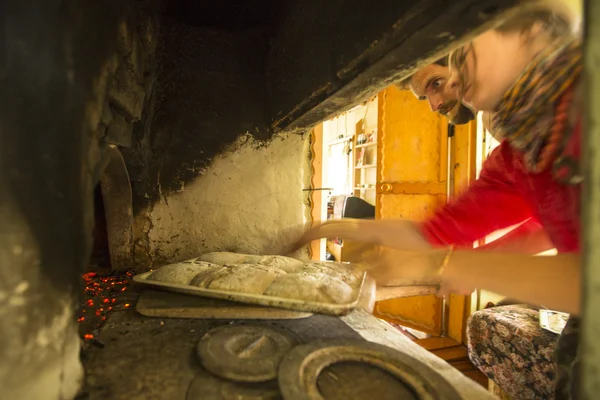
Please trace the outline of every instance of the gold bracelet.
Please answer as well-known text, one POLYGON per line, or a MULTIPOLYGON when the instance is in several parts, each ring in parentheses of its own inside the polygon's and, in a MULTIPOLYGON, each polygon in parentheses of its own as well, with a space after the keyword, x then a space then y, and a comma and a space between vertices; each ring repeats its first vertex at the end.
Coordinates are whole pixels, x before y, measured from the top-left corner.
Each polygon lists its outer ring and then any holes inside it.
POLYGON ((441 276, 444 272, 445 268, 449 263, 451 257, 453 253, 455 247, 456 246, 453 245, 449 246, 448 250, 440 266, 438 271, 438 275, 441 276))

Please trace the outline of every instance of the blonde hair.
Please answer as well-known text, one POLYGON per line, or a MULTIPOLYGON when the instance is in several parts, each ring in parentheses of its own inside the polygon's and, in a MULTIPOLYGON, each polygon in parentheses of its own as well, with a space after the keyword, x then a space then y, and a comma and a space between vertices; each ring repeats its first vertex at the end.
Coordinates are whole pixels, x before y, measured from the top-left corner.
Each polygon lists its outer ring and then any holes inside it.
MULTIPOLYGON (((518 33, 523 34, 527 40, 533 40, 533 34, 534 28, 541 28, 541 33, 546 34, 551 43, 560 40, 565 40, 576 35, 576 30, 579 21, 577 9, 574 5, 579 0, 570 0, 568 4, 563 0, 524 0, 521 6, 509 13, 506 19, 501 22, 493 29, 501 34, 518 33)), ((458 71, 460 82, 464 81, 464 71, 461 72, 461 68, 463 68, 468 52, 472 50, 472 43, 469 43, 449 54, 449 69, 458 71)))
POLYGON ((516 32, 525 33, 529 32, 535 25, 539 25, 542 29, 550 38, 555 39, 573 35, 574 33, 577 20, 575 9, 567 4, 564 0, 531 0, 523 2, 522 6, 515 10, 514 14, 502 22, 494 29, 501 33, 512 33, 516 32))

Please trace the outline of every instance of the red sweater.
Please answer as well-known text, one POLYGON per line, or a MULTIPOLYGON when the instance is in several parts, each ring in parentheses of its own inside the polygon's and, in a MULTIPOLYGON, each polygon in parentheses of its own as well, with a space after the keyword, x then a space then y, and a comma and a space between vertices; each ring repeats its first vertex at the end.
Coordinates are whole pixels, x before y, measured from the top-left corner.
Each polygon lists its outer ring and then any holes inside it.
MULTIPOLYGON (((570 185, 557 182, 553 177, 552 168, 538 174, 527 172, 522 154, 514 150, 505 140, 490 155, 484 164, 479 179, 472 183, 465 193, 453 199, 422 225, 423 235, 434 245, 445 245, 470 246, 474 242, 499 229, 503 229, 531 218, 541 224, 559 252, 571 252, 578 251, 580 247, 580 184, 570 185)), ((578 123, 563 153, 578 161, 580 156, 581 123, 578 123)))

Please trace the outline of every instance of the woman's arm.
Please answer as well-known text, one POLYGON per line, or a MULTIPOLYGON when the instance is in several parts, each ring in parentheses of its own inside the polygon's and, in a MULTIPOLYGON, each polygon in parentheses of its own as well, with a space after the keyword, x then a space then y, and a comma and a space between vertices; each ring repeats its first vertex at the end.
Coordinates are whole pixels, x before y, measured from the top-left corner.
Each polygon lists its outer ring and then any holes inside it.
POLYGON ((531 209, 529 205, 517 191, 509 173, 511 149, 503 143, 490 156, 484 165, 480 178, 471 184, 465 192, 437 211, 433 216, 423 223, 417 223, 405 220, 367 220, 351 219, 331 220, 313 227, 306 232, 295 245, 296 250, 312 240, 335 237, 383 246, 400 250, 423 251, 434 246, 440 247, 452 244, 464 247, 472 247, 474 241, 480 239, 493 232, 522 222, 531 218, 531 209))
POLYGON ((361 242, 365 245, 366 248, 373 244, 402 250, 425 251, 430 250, 431 246, 427 240, 422 235, 415 222, 407 220, 368 220, 343 218, 345 219, 331 220, 319 224, 307 230, 295 244, 295 249, 299 248, 311 241, 323 238, 341 238, 361 242))
POLYGON ((442 279, 447 288, 482 288, 530 303, 574 314, 580 314, 580 283, 581 279, 580 260, 580 255, 575 253, 561 254, 554 256, 531 256, 520 254, 468 251, 457 250, 452 254, 443 272, 442 279))
POLYGON ((492 251, 531 254, 536 254, 556 248, 541 225, 533 219, 530 219, 504 235, 497 239, 477 248, 476 251, 492 251))
POLYGON ((530 205, 518 190, 514 181, 512 161, 514 154, 508 143, 504 142, 493 151, 485 162, 479 178, 470 184, 468 188, 460 195, 452 199, 421 225, 421 231, 425 238, 434 246, 456 245, 463 247, 471 247, 474 241, 481 239, 491 233, 523 222, 532 217, 532 209, 530 205))

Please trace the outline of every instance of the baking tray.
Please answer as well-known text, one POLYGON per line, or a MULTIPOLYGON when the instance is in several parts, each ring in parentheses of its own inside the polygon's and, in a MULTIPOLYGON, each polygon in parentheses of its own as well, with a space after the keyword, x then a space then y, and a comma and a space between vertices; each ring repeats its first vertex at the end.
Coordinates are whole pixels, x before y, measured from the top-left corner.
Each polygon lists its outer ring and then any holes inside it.
POLYGON ((154 271, 150 271, 134 276, 133 281, 139 284, 163 290, 196 296, 213 298, 237 302, 241 303, 286 309, 296 311, 301 311, 327 315, 340 316, 346 315, 358 307, 366 277, 366 272, 363 272, 359 285, 354 289, 353 302, 342 304, 324 303, 253 294, 233 292, 229 291, 209 289, 186 285, 176 284, 147 280, 147 277, 154 271))

